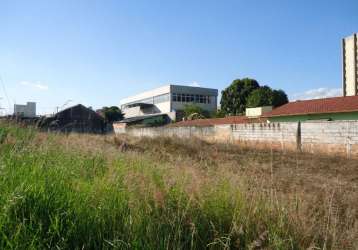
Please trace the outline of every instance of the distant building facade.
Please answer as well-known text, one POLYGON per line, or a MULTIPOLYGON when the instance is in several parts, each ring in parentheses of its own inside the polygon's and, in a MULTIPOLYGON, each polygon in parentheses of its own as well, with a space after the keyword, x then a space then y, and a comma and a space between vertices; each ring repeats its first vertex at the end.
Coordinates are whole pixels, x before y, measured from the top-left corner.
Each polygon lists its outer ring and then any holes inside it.
POLYGON ((342 40, 342 54, 343 68, 342 72, 343 78, 343 96, 353 96, 358 95, 358 44, 357 33, 354 34, 342 40))
POLYGON ((174 85, 168 85, 150 91, 144 92, 134 96, 126 98, 121 101, 121 108, 125 118, 128 118, 158 114, 167 114, 171 120, 181 120, 182 116, 182 112, 186 104, 194 104, 200 107, 207 112, 215 112, 217 109, 217 104, 218 90, 216 89, 197 87, 174 85))
POLYGON ((15 104, 14 107, 14 115, 16 116, 30 118, 36 117, 36 103, 34 102, 27 102, 27 104, 25 105, 15 104))

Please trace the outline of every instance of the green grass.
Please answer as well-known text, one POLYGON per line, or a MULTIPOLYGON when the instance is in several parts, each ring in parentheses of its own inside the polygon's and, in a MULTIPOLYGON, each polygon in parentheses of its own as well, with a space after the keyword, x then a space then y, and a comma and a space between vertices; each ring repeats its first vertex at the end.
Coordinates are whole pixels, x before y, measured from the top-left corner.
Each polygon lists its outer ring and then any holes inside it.
MULTIPOLYGON (((0 249, 263 249, 302 249, 307 247, 303 236, 285 208, 273 200, 268 195, 258 194, 254 196, 247 194, 244 186, 234 184, 228 175, 213 174, 200 177, 180 169, 176 169, 167 161, 154 161, 147 154, 116 151, 116 147, 111 144, 99 144, 95 150, 88 150, 86 140, 90 143, 95 138, 89 137, 71 145, 62 142, 67 135, 42 134, 30 128, 22 128, 9 124, 0 124, 0 249)), ((323 246, 323 239, 315 239, 317 244, 323 246)))

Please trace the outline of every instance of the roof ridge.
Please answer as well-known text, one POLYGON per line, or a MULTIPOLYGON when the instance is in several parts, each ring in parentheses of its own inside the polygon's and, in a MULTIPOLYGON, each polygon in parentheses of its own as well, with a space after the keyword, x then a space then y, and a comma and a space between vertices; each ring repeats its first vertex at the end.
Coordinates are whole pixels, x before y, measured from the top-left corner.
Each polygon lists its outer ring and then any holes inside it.
POLYGON ((333 99, 338 99, 343 98, 341 99, 348 98, 358 98, 358 96, 338 96, 334 97, 329 97, 321 98, 311 99, 295 100, 291 102, 288 103, 292 103, 299 102, 310 101, 324 100, 333 99))
POLYGON ((358 96, 342 96, 338 97, 334 97, 315 99, 298 101, 290 102, 275 109, 265 115, 265 117, 278 116, 290 116, 295 115, 314 114, 333 113, 354 112, 358 111, 358 96))

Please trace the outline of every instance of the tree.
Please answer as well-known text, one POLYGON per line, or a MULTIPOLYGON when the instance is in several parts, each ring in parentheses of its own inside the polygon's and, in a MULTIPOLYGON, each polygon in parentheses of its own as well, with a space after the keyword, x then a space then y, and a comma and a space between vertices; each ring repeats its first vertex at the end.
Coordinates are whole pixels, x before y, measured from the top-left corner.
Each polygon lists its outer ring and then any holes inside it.
POLYGON ((121 110, 116 106, 112 106, 110 107, 103 107, 101 111, 106 121, 111 123, 115 121, 118 121, 123 119, 123 114, 121 110))
POLYGON ((184 114, 184 116, 187 120, 190 117, 203 117, 203 118, 207 117, 207 113, 199 106, 194 104, 188 104, 186 105, 185 105, 183 110, 184 114))
POLYGON ((252 92, 247 99, 247 107, 252 108, 264 106, 271 106, 272 104, 272 102, 273 92, 271 88, 267 86, 263 86, 253 91, 252 92))
POLYGON ((250 95, 247 100, 247 107, 254 108, 254 107, 269 106, 277 107, 287 103, 289 101, 288 100, 287 96, 283 90, 272 90, 271 88, 267 86, 263 86, 258 89, 254 90, 250 95))
POLYGON ((256 80, 248 78, 242 79, 237 79, 233 81, 231 85, 222 91, 221 106, 222 111, 226 114, 231 115, 236 115, 244 113, 246 108, 247 99, 251 92, 260 87, 258 82, 256 80))
POLYGON ((287 94, 282 90, 274 90, 267 86, 260 86, 256 80, 248 78, 242 79, 237 79, 233 81, 231 85, 222 91, 221 108, 221 112, 227 115, 239 115, 244 113, 246 108, 249 107, 272 106, 277 107, 282 105, 288 102, 287 94))
POLYGON ((283 90, 279 89, 280 90, 273 90, 272 97, 272 106, 277 107, 281 106, 287 103, 288 103, 288 99, 287 95, 283 90))

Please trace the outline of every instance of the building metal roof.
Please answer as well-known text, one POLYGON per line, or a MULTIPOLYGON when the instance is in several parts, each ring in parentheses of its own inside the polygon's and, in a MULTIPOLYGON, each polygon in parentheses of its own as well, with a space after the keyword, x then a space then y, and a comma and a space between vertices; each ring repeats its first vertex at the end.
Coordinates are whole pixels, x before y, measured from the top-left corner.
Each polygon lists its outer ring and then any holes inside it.
POLYGON ((231 116, 229 117, 222 118, 202 119, 190 120, 178 122, 170 125, 171 126, 212 126, 216 125, 233 124, 252 123, 256 123, 265 122, 268 120, 265 118, 248 118, 245 116, 231 116))
POLYGON ((345 97, 337 97, 320 99, 306 100, 291 102, 277 108, 272 111, 265 114, 265 117, 292 116, 299 115, 315 114, 336 113, 342 113, 353 112, 358 111, 358 96, 347 96, 345 97))

